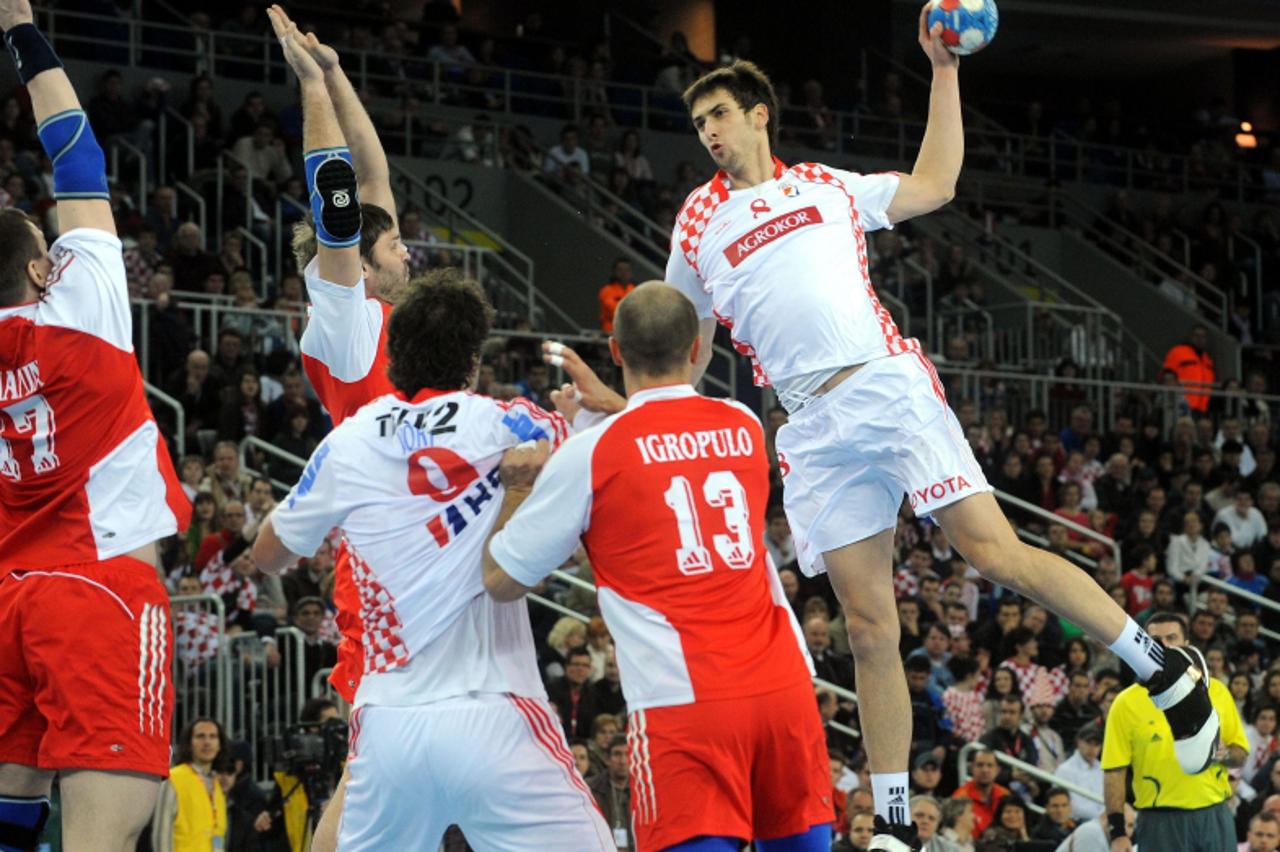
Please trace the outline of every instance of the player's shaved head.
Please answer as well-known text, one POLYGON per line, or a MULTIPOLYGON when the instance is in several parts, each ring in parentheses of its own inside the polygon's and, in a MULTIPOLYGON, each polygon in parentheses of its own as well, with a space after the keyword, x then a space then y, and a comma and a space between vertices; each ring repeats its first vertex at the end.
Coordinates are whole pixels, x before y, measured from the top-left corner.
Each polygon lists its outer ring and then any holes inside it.
POLYGON ((625 367, 640 376, 665 376, 690 365, 690 351, 699 334, 699 322, 693 303, 676 289, 660 281, 650 281, 639 286, 620 302, 615 315, 613 336, 625 367))

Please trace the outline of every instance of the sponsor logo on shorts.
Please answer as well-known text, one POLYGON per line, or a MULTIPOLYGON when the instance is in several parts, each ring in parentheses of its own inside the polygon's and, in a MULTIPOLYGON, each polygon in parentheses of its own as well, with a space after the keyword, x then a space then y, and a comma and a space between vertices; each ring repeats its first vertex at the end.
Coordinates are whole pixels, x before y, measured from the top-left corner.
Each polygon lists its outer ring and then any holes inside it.
POLYGON ((817 206, 809 206, 804 208, 778 216, 754 228, 744 236, 736 240, 725 249, 724 253, 732 267, 736 267, 756 251, 772 242, 801 228, 824 222, 817 206))
POLYGON ((960 474, 918 489, 913 489, 910 493, 910 504, 913 509, 958 493, 974 486, 960 474))

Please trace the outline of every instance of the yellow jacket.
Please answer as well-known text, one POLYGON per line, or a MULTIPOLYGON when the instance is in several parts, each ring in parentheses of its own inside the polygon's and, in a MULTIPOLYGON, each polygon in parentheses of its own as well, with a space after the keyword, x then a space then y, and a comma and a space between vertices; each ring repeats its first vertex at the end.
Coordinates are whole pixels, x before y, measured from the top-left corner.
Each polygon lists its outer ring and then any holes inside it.
POLYGON ((176 795, 177 810, 173 825, 173 852, 210 852, 214 850, 222 850, 228 825, 226 802, 222 788, 215 780, 212 786, 212 797, 199 773, 189 764, 181 764, 170 769, 170 782, 176 795))

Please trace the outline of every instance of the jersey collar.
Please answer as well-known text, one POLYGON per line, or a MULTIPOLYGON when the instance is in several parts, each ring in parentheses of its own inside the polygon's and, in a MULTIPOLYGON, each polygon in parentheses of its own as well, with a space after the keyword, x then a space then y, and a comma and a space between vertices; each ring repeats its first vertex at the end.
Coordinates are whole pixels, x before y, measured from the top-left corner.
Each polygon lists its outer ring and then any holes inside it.
POLYGON ((407 397, 403 392, 397 389, 392 393, 395 397, 412 405, 416 405, 434 398, 460 392, 462 389, 446 390, 442 390, 430 388, 422 388, 411 398, 407 397))
MULTIPOLYGON (((728 197, 728 193, 732 191, 732 185, 731 180, 726 172, 722 168, 716 174, 712 182, 713 188, 717 190, 717 193, 722 201, 728 197)), ((773 156, 774 171, 772 179, 776 180, 781 178, 787 172, 787 167, 779 157, 773 156)))
POLYGON ((634 393, 628 398, 627 409, 635 408, 647 402, 683 398, 698 395, 696 391, 691 384, 681 383, 680 384, 666 385, 649 388, 634 393))

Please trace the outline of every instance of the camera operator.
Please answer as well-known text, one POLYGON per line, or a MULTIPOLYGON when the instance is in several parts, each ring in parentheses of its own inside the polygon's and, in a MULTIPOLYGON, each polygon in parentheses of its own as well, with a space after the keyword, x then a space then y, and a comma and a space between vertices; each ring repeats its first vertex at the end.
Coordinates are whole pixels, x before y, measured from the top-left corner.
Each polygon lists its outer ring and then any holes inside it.
POLYGON ((299 715, 299 723, 286 732, 273 778, 276 785, 271 797, 270 818, 274 824, 283 825, 291 852, 302 852, 325 804, 332 795, 342 771, 347 751, 347 726, 340 716, 336 703, 326 698, 316 697, 306 702, 299 715))
POLYGON ((273 852, 282 846, 274 841, 278 832, 272 832, 272 822, 266 797, 253 779, 250 767, 252 760, 250 745, 243 741, 232 741, 219 755, 213 766, 213 771, 225 795, 228 823, 226 838, 226 852, 273 852))

